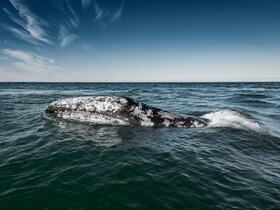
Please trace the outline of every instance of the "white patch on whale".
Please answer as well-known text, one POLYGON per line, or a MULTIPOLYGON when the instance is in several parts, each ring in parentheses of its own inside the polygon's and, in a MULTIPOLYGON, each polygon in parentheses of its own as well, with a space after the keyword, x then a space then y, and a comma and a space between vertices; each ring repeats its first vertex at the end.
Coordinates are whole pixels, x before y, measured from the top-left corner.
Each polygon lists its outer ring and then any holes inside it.
POLYGON ((98 114, 90 115, 83 111, 79 113, 68 112, 64 112, 59 114, 62 119, 69 120, 73 120, 83 122, 89 122, 97 124, 112 125, 129 125, 129 123, 123 120, 116 118, 109 117, 101 114, 98 114))
POLYGON ((144 126, 154 126, 154 124, 149 117, 152 116, 152 110, 149 109, 147 113, 145 113, 145 111, 143 109, 142 103, 138 103, 138 106, 134 106, 129 110, 133 111, 133 115, 139 117, 141 122, 141 125, 144 126))
POLYGON ((107 97, 99 96, 97 97, 84 97, 68 98, 60 100, 57 101, 50 104, 51 105, 58 107, 65 107, 73 110, 75 109, 87 111, 106 112, 108 111, 115 112, 121 109, 127 102, 128 101, 124 98, 113 96, 107 97))
POLYGON ((161 111, 157 113, 161 116, 161 117, 165 119, 174 120, 175 116, 175 115, 165 111, 161 111))
POLYGON ((168 119, 164 119, 163 124, 164 125, 167 127, 169 127, 171 123, 168 119))

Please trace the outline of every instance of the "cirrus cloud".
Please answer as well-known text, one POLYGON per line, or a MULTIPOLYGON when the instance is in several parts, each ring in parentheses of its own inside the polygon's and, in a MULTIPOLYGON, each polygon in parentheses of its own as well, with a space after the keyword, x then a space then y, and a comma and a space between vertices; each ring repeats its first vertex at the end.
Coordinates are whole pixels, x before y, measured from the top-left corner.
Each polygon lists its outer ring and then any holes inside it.
POLYGON ((19 0, 9 0, 12 5, 16 10, 17 11, 17 15, 12 14, 9 10, 5 9, 4 10, 12 21, 22 29, 17 29, 23 31, 24 31, 28 34, 30 38, 40 41, 44 43, 51 44, 51 42, 48 37, 47 33, 45 31, 44 26, 47 26, 47 23, 42 20, 37 16, 26 6, 19 0))
POLYGON ((38 71, 47 71, 58 70, 63 69, 60 67, 55 65, 55 61, 53 59, 46 57, 30 52, 26 52, 21 50, 3 49, 2 54, 6 56, 13 59, 17 61, 13 64, 17 68, 25 70, 38 71))

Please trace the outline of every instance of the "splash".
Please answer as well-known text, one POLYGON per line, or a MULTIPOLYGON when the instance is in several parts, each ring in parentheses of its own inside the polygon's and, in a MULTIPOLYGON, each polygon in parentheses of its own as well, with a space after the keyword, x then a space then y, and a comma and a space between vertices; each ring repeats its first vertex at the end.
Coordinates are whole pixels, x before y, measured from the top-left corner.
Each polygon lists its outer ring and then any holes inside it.
POLYGON ((201 116, 201 118, 204 118, 209 120, 210 122, 208 126, 211 127, 229 127, 241 129, 250 129, 256 131, 262 131, 262 128, 260 124, 255 120, 237 111, 226 109, 227 110, 222 110, 208 113, 201 116))

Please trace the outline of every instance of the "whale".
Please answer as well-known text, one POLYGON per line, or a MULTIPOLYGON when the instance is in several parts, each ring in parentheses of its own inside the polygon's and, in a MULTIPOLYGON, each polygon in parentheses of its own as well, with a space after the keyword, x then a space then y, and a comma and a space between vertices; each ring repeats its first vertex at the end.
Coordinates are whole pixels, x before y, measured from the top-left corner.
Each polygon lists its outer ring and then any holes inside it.
POLYGON ((135 100, 129 97, 115 96, 83 96, 81 97, 67 98, 55 101, 48 105, 46 109, 46 114, 60 119, 98 124, 115 125, 132 125, 139 126, 162 127, 171 127, 194 128, 208 126, 209 120, 202 118, 198 118, 179 114, 160 109, 135 100))

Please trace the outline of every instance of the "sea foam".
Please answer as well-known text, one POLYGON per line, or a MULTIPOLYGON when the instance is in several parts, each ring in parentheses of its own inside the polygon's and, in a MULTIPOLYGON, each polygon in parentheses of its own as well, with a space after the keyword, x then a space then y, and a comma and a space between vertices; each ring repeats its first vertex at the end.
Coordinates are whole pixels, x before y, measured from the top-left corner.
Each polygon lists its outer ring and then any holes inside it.
POLYGON ((249 129, 257 131, 262 131, 262 128, 260 124, 255 120, 246 115, 239 112, 228 109, 224 109, 226 110, 222 110, 208 113, 201 116, 201 118, 204 118, 209 120, 210 121, 208 127, 229 127, 241 129, 249 129))

